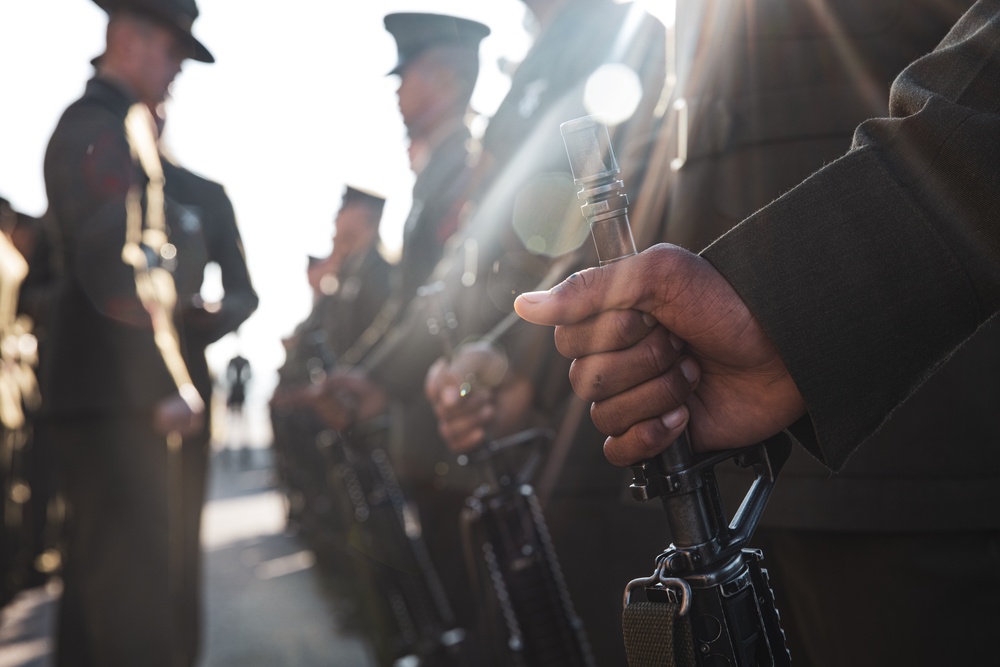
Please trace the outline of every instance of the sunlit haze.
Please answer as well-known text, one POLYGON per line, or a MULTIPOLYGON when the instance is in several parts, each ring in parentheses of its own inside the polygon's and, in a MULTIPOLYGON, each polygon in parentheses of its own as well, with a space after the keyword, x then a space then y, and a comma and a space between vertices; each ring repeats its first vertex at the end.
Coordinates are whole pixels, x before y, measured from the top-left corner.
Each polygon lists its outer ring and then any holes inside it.
MULTIPOLYGON (((396 61, 395 41, 383 28, 382 16, 394 11, 426 11, 467 17, 488 24, 493 32, 481 45, 482 73, 472 101, 476 110, 489 116, 510 86, 502 63, 520 61, 530 44, 523 3, 518 0, 369 0, 357 3, 305 0, 268 3, 198 0, 201 15, 193 26, 196 36, 212 51, 217 61, 214 66, 188 61, 173 87, 164 142, 180 164, 224 184, 234 204, 255 286, 261 297, 259 311, 241 328, 239 339, 231 335, 208 350, 211 363, 218 373, 238 350, 252 361, 254 373, 248 407, 263 405, 275 381, 274 371, 284 358, 280 342, 308 312, 311 298, 305 275, 307 255, 325 255, 331 249, 332 223, 345 183, 384 193, 388 199, 382 226, 383 243, 390 252, 398 251, 413 180, 406 158, 405 133, 394 96, 398 78, 386 75, 396 61)), ((26 214, 41 215, 47 206, 42 173, 43 151, 58 118, 68 104, 79 97, 93 71, 90 60, 102 52, 107 15, 89 0, 4 1, 0 3, 0 63, 0 193, 26 214)))

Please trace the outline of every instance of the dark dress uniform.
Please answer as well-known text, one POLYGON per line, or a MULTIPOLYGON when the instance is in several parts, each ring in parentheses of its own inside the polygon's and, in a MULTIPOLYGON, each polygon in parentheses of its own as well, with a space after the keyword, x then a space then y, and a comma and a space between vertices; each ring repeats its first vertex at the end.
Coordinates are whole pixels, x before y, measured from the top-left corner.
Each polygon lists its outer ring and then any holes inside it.
POLYGON ((193 658, 192 636, 175 623, 182 584, 185 536, 176 521, 179 496, 170 492, 168 449, 164 437, 153 430, 153 407, 178 391, 153 338, 150 318, 137 298, 133 269, 121 260, 126 228, 125 197, 131 185, 145 186, 146 176, 132 160, 123 122, 134 100, 114 84, 97 77, 88 83, 84 96, 65 111, 50 140, 45 159, 45 178, 51 212, 56 222, 65 265, 57 286, 48 352, 43 363, 46 408, 52 419, 53 440, 58 443, 69 511, 63 594, 59 611, 57 660, 59 665, 176 665, 193 658))
MULTIPOLYGON (((649 573, 657 551, 665 545, 665 529, 622 500, 631 478, 604 460, 599 443, 603 440, 565 381, 569 365, 552 348, 551 330, 527 326, 507 341, 512 365, 533 381, 536 395, 535 408, 562 437, 557 438, 536 480, 547 522, 575 610, 582 620, 596 665, 625 665, 624 642, 621 629, 621 594, 628 579, 649 573), (580 517, 587 517, 587 527, 581 525, 580 517)), ((513 170, 528 156, 534 156, 532 180, 549 179, 556 173, 568 181, 568 162, 558 124, 589 113, 583 102, 587 78, 603 64, 624 64, 637 74, 643 94, 633 116, 610 131, 630 201, 630 211, 637 243, 659 232, 644 228, 639 210, 643 203, 635 198, 646 177, 667 75, 665 26, 630 3, 620 4, 600 1, 570 2, 533 46, 513 77, 511 90, 489 124, 484 140, 484 152, 497 154, 497 164, 513 170), (510 155, 509 137, 529 136, 516 152, 510 155)), ((584 224, 573 185, 563 212, 547 214, 565 228, 584 224)), ((565 275, 598 262, 585 224, 577 259, 565 269, 565 275)))
MULTIPOLYGON (((1000 333, 989 323, 894 413, 873 438, 848 458, 840 432, 833 438, 837 451, 812 451, 840 470, 833 473, 797 446, 779 479, 752 546, 762 547, 795 665, 988 664, 989 629, 997 620, 1000 477, 1000 424, 994 408, 1000 398, 1000 333)), ((697 250, 844 152, 858 122, 886 114, 889 85, 907 64, 932 50, 971 2, 830 2, 821 16, 808 4, 770 0, 747 5, 714 3, 733 11, 713 14, 710 2, 697 33, 700 78, 692 77, 684 90, 691 124, 687 160, 673 182, 666 240, 697 250)), ((866 436, 876 425, 865 416, 889 399, 872 379, 899 371, 873 352, 865 352, 864 380, 853 383, 844 372, 811 376, 797 350, 854 364, 849 340, 864 312, 849 306, 850 322, 840 320, 834 295, 798 295, 818 270, 762 252, 752 282, 743 270, 725 269, 736 246, 748 243, 748 254, 770 244, 795 243, 824 233, 825 220, 855 209, 865 224, 891 229, 884 214, 889 198, 871 207, 862 202, 820 200, 783 211, 796 217, 794 224, 757 237, 749 230, 733 234, 705 253, 727 275, 744 281, 738 287, 776 341, 809 405, 817 431, 822 434, 825 415, 839 422, 866 421, 866 436), (812 318, 814 332, 791 333, 760 300, 797 301, 795 320, 812 318), (868 405, 858 412, 849 395, 868 405)), ((831 246, 808 262, 843 261, 846 292, 851 284, 878 291, 879 286, 847 271, 877 230, 843 228, 845 247, 831 246)), ((733 465, 716 470, 725 499, 735 505, 750 483, 733 465)), ((884 330, 877 348, 922 339, 922 331, 884 330)), ((890 251, 904 257, 912 250, 908 245, 890 251)))
MULTIPOLYGON (((324 373, 331 371, 342 354, 354 344, 360 334, 368 328, 385 303, 390 291, 391 267, 374 244, 364 254, 347 259, 336 278, 336 290, 320 296, 307 317, 295 329, 290 339, 285 361, 279 371, 279 383, 275 394, 320 382, 324 373)), ((279 474, 289 493, 296 512, 301 508, 310 512, 305 506, 319 498, 325 507, 328 503, 326 466, 317 448, 316 433, 325 429, 310 407, 272 407, 272 423, 275 429, 276 449, 279 456, 279 474)), ((322 525, 315 525, 317 517, 311 516, 309 530, 322 529, 322 525)), ((296 516, 295 521, 301 521, 304 517, 296 516)))
POLYGON ((6 342, 0 352, 0 383, 3 389, 0 416, 0 509, 4 518, 0 531, 0 607, 6 606, 21 590, 42 584, 47 576, 35 568, 36 558, 47 545, 45 539, 54 527, 46 522, 49 501, 53 497, 51 449, 40 425, 36 371, 39 328, 33 321, 39 314, 39 291, 44 292, 45 281, 39 276, 47 266, 48 245, 39 219, 14 210, 6 199, 0 196, 0 298, 4 304, 0 319, 0 334, 6 342))
MULTIPOLYGON (((513 75, 510 90, 487 126, 461 227, 428 280, 444 283, 444 302, 455 314, 452 344, 484 336, 510 313, 515 295, 535 288, 560 259, 566 276, 577 267, 596 262, 581 214, 558 125, 587 113, 582 99, 588 76, 605 63, 624 63, 639 75, 644 94, 634 117, 616 130, 616 139, 637 153, 636 159, 622 160, 638 183, 642 151, 666 77, 665 30, 660 22, 626 4, 590 1, 570 4, 539 37, 513 75)), ((625 661, 620 631, 621 590, 635 568, 647 569, 662 541, 655 531, 628 531, 640 522, 617 502, 628 482, 621 471, 606 463, 594 443, 598 435, 592 430, 580 432, 544 511, 577 613, 581 616, 599 665, 613 665, 625 661), (579 516, 588 516, 588 530, 580 529, 579 516), (592 530, 608 537, 595 544, 592 530)), ((395 395, 407 398, 407 410, 425 415, 427 426, 400 431, 396 460, 426 509, 438 515, 424 527, 439 562, 448 563, 446 571, 463 569, 458 513, 465 498, 487 477, 474 466, 460 467, 440 439, 422 390, 426 370, 445 350, 440 333, 430 333, 428 322, 443 330, 439 296, 415 301, 406 320, 391 332, 370 361, 371 373, 395 395)), ((571 393, 565 380, 568 363, 554 351, 550 330, 518 323, 499 341, 513 368, 535 381, 537 421, 558 427, 571 393)), ((468 606, 470 594, 466 589, 455 595, 468 606)), ((502 636, 503 627, 489 627, 485 632, 502 636)), ((506 649, 500 649, 494 658, 503 664, 506 649)), ((463 581, 455 581, 453 588, 468 588, 463 581)))
MULTIPOLYGON (((465 576, 450 576, 464 570, 455 520, 464 495, 442 494, 435 484, 434 461, 439 461, 445 448, 437 434, 436 423, 429 405, 423 398, 423 379, 429 364, 441 354, 441 341, 428 335, 426 313, 413 310, 416 292, 425 284, 444 253, 447 241, 459 227, 470 185, 473 140, 464 120, 465 108, 455 108, 450 116, 442 118, 428 136, 420 137, 428 152, 415 170, 412 207, 404 225, 401 259, 393 271, 391 292, 385 308, 340 361, 363 370, 389 395, 388 421, 385 414, 358 429, 371 445, 386 449, 394 473, 410 506, 417 512, 433 566, 442 576, 449 605, 453 607, 462 627, 475 616, 465 576)), ((406 75, 404 69, 430 49, 439 49, 443 59, 451 59, 457 77, 478 73, 478 45, 489 29, 480 23, 443 15, 420 13, 401 13, 385 16, 386 28, 396 40, 399 61, 390 74, 406 75)), ((415 591, 423 585, 417 561, 406 549, 397 549, 392 565, 415 591)), ((371 629, 381 659, 393 661, 400 637, 383 635, 371 629)), ((436 622, 435 613, 415 612, 436 622)), ((429 609, 433 600, 426 598, 421 604, 429 609)), ((389 538, 381 545, 392 551, 389 538)))

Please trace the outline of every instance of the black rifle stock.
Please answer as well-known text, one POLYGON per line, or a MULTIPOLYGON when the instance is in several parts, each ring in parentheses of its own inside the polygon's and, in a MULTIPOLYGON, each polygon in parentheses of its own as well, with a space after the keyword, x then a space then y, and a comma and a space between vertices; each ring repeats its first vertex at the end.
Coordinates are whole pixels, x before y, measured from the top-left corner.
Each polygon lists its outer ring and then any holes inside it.
MULTIPOLYGON (((686 432, 658 456, 633 466, 632 494, 638 501, 661 498, 673 542, 657 559, 654 574, 629 581, 624 594, 623 622, 629 666, 677 665, 681 666, 782 667, 791 664, 765 569, 760 568, 761 551, 745 548, 760 518, 778 474, 790 452, 791 442, 782 436, 742 449, 695 456, 686 432), (756 478, 731 522, 727 521, 714 474, 714 465, 729 459, 756 472, 756 478), (645 592, 646 601, 636 600, 639 589, 645 592)), ((561 124, 575 183, 581 187, 582 213, 590 224, 601 266, 636 254, 628 219, 627 200, 607 128, 589 116, 561 124)))
MULTIPOLYGON (((467 565, 474 589, 479 593, 483 587, 492 592, 492 610, 499 615, 487 630, 501 635, 495 645, 510 656, 499 663, 516 667, 594 667, 593 657, 581 622, 574 610, 538 499, 530 482, 541 456, 539 447, 554 436, 548 429, 530 428, 499 439, 487 436, 481 446, 472 453, 458 456, 459 465, 475 465, 484 480, 467 499, 460 520, 467 565)), ((453 336, 458 324, 446 297, 443 284, 435 283, 420 289, 420 297, 435 300, 434 330, 440 336, 445 355, 450 358, 458 348, 453 336)), ((484 341, 495 342, 508 331, 516 319, 506 318, 486 335, 484 341)), ((463 386, 463 393, 476 391, 478 377, 468 376, 463 386)))
POLYGON ((469 551, 470 568, 478 565, 490 582, 506 634, 506 644, 511 653, 513 664, 525 667, 540 667, 554 665, 569 667, 592 667, 594 663, 581 622, 575 613, 539 502, 529 481, 538 457, 533 451, 528 463, 518 471, 504 470, 498 461, 507 451, 551 439, 552 432, 542 429, 529 429, 500 440, 492 440, 477 454, 478 463, 489 479, 470 496, 462 516, 462 524, 469 551), (479 558, 474 553, 478 546, 479 558))
MULTIPOLYGON (((324 429, 301 444, 319 450, 300 459, 313 469, 295 471, 293 489, 309 497, 322 493, 336 515, 322 515, 317 530, 328 534, 313 537, 328 541, 351 555, 356 576, 367 585, 371 597, 362 601, 365 622, 384 645, 373 647, 382 664, 445 667, 472 667, 474 663, 468 654, 467 633, 458 622, 407 499, 387 453, 388 419, 381 415, 342 433, 324 429)), ((312 383, 319 382, 338 367, 337 359, 321 333, 306 337, 306 369, 312 383)), ((354 399, 346 393, 336 397, 349 410, 354 399)))

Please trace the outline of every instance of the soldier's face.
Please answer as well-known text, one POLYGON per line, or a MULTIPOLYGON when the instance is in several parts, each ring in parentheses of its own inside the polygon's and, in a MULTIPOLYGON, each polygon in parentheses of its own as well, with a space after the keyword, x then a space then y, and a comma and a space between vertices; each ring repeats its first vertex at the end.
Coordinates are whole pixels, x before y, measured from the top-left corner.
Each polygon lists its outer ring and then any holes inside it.
POLYGON ((181 64, 185 56, 186 49, 174 32, 168 28, 155 24, 149 25, 141 52, 141 66, 142 74, 138 92, 143 102, 154 105, 164 101, 171 84, 181 69, 181 64))
POLYGON ((335 229, 334 243, 343 251, 354 252, 366 248, 373 235, 373 231, 368 210, 364 206, 353 205, 342 208, 337 214, 334 225, 335 229))
POLYGON ((438 68, 433 65, 431 60, 424 54, 406 65, 400 76, 400 84, 397 90, 399 107, 405 126, 413 133, 414 129, 419 129, 433 110, 439 106, 442 89, 438 68))

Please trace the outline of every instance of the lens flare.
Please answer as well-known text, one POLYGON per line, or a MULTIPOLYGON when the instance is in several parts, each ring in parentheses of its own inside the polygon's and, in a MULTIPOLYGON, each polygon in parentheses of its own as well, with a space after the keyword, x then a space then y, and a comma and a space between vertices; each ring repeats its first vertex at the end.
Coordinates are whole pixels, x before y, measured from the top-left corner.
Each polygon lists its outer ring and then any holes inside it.
POLYGON ((608 126, 614 126, 630 118, 636 109, 642 97, 642 88, 640 80, 636 72, 624 64, 608 64, 600 67, 589 77, 584 90, 584 104, 588 114, 595 116, 608 126))

